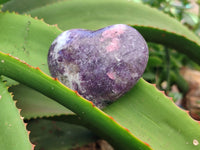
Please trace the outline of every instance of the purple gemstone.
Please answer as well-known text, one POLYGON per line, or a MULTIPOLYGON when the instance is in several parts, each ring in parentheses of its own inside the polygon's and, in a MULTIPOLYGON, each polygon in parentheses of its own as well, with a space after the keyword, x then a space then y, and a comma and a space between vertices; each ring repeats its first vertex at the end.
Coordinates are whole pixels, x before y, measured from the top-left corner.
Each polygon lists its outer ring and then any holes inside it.
POLYGON ((48 62, 50 71, 53 77, 57 77, 61 82, 73 90, 77 90, 80 95, 94 103, 97 107, 102 108, 116 100, 126 92, 130 90, 142 75, 146 67, 148 59, 148 48, 145 40, 137 30, 129 26, 122 24, 118 24, 110 26, 94 31, 79 29, 74 29, 66 31, 61 34, 55 39, 50 48, 48 56, 48 62))

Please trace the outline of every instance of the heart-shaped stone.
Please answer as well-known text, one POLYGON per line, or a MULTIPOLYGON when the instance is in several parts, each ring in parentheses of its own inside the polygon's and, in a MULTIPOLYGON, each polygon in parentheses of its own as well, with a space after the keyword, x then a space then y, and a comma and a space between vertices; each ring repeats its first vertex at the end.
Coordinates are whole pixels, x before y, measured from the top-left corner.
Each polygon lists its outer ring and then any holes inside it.
POLYGON ((122 24, 117 24, 94 31, 79 29, 74 29, 66 31, 59 35, 53 42, 50 48, 48 56, 48 62, 51 75, 57 78, 68 87, 76 91, 85 98, 93 102, 97 106, 101 108, 114 101, 124 94, 125 92, 129 91, 142 75, 146 67, 148 59, 148 48, 144 39, 137 30, 129 26, 122 24))

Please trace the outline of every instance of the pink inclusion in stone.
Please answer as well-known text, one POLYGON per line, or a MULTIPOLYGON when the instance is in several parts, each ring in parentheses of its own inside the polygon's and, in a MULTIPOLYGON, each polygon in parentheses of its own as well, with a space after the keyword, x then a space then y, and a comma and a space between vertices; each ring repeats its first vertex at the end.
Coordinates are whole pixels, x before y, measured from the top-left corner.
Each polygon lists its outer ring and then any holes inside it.
POLYGON ((109 42, 109 44, 106 48, 107 52, 111 52, 116 50, 119 49, 119 43, 120 43, 119 39, 115 38, 113 39, 112 40, 110 44, 109 42))
POLYGON ((102 37, 104 37, 99 40, 103 41, 109 38, 117 38, 115 37, 119 36, 125 32, 123 31, 127 28, 123 25, 119 24, 114 26, 108 30, 106 30, 102 33, 102 37))
POLYGON ((124 25, 118 24, 120 25, 116 25, 111 28, 112 29, 106 30, 102 33, 102 38, 100 38, 101 43, 102 42, 105 41, 109 39, 111 39, 111 42, 106 46, 106 50, 107 52, 111 52, 116 50, 119 49, 120 42, 119 40, 119 36, 124 33, 124 32, 126 28, 124 25))
POLYGON ((115 72, 108 72, 107 74, 110 79, 115 80, 116 76, 115 72))

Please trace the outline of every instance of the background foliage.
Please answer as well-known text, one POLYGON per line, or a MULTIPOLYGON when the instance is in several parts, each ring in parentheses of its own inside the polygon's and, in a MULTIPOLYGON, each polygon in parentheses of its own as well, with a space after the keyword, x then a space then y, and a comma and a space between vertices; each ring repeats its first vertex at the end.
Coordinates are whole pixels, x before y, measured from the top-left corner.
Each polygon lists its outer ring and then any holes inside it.
MULTIPOLYGON (((200 50, 198 35, 199 33, 199 17, 188 13, 187 9, 193 6, 188 1, 181 1, 177 6, 174 1, 167 0, 157 1, 142 1, 156 8, 143 5, 141 1, 134 2, 119 0, 99 1, 91 0, 87 0, 83 2, 79 0, 47 0, 43 1, 25 0, 10 0, 2 6, 2 12, 0 14, 0 50, 16 57, 35 67, 39 67, 44 73, 42 73, 36 68, 25 65, 14 58, 1 53, 1 59, 0 72, 4 75, 2 79, 10 88, 8 90, 14 94, 14 99, 17 99, 17 106, 22 109, 21 115, 25 118, 25 122, 28 122, 28 130, 32 131, 30 137, 32 143, 36 144, 36 149, 69 149, 77 147, 96 140, 100 138, 107 139, 116 149, 125 146, 125 149, 131 149, 132 144, 138 148, 141 146, 145 149, 151 149, 143 141, 147 143, 154 149, 160 150, 163 149, 170 150, 175 149, 199 149, 199 132, 200 128, 198 123, 190 118, 187 113, 178 108, 171 100, 160 92, 153 86, 141 79, 134 88, 122 97, 115 103, 104 109, 104 113, 96 108, 89 107, 89 104, 64 87, 47 76, 49 73, 47 65, 47 55, 49 46, 56 36, 66 29, 77 28, 97 29, 111 24, 120 23, 128 24, 138 29, 149 43, 150 57, 147 69, 144 75, 144 79, 152 83, 156 83, 157 87, 165 91, 170 94, 170 89, 172 84, 176 84, 182 92, 178 95, 184 95, 188 89, 188 85, 179 73, 179 69, 183 66, 188 66, 199 70, 199 66, 200 50), (59 29, 45 23, 54 24, 58 24, 59 29), (80 101, 77 105, 73 104, 71 100, 80 101), (20 13, 20 15, 14 13, 6 12, 7 10, 20 13), (44 22, 33 17, 43 18, 44 22), (184 27, 180 22, 184 23, 188 28, 184 27), (122 141, 118 139, 117 136, 122 137, 122 141), (171 16, 162 13, 161 10, 171 16), (162 85, 166 82, 167 86, 162 85), (4 76, 12 78, 12 80, 4 76), (23 15, 30 14, 31 16, 23 15), (116 139, 114 133, 116 133, 116 139)), ((4 119, 1 119, 2 123, 8 126, 1 126, 1 132, 10 130, 11 125, 16 133, 11 132, 5 135, 6 139, 13 137, 8 140, 1 140, 0 147, 13 146, 9 149, 30 149, 31 145, 21 119, 16 111, 16 107, 11 108, 8 104, 2 104, 0 113, 4 119), (22 141, 14 135, 19 135, 28 142, 19 142, 22 141), (9 119, 4 114, 10 114, 11 124, 7 123, 9 119), (8 109, 14 110, 8 113, 8 109), (14 122, 15 118, 19 119, 14 122)), ((6 94, 5 101, 12 101, 12 98, 6 90, 4 83, 1 83, 2 98, 6 94)))

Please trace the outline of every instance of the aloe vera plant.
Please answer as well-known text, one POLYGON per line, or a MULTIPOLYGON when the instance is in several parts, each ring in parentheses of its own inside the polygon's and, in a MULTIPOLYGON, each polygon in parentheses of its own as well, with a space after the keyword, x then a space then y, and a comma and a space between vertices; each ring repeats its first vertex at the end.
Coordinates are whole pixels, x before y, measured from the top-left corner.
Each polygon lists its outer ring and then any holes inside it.
MULTIPOLYGON (((8 89, 13 93, 14 97, 17 101, 17 106, 22 109, 21 114, 26 119, 42 117, 61 121, 65 124, 70 123, 87 127, 90 131, 84 129, 84 132, 91 133, 91 131, 100 138, 107 140, 115 149, 138 149, 173 150, 184 149, 199 150, 200 128, 199 123, 190 118, 188 113, 179 108, 167 97, 154 86, 141 79, 138 82, 130 91, 120 98, 114 103, 101 110, 97 108, 94 104, 83 98, 76 92, 65 86, 56 79, 51 77, 48 69, 47 60, 48 49, 55 38, 66 29, 75 28, 97 29, 109 25, 119 23, 129 24, 137 29, 148 42, 154 42, 166 45, 174 48, 178 51, 188 55, 188 56, 199 64, 200 52, 200 41, 198 37, 174 19, 154 9, 140 4, 136 4, 131 1, 115 0, 92 1, 88 0, 83 2, 79 0, 61 1, 59 2, 50 0, 43 4, 40 2, 36 3, 30 0, 30 4, 35 4, 24 9, 13 5, 17 2, 23 2, 23 0, 12 0, 4 5, 2 10, 14 10, 22 13, 31 14, 31 16, 27 15, 5 12, 0 12, 0 72, 2 76, 0 86, 0 106, 1 110, 0 129, 0 148, 7 149, 22 149, 26 150, 34 147, 29 140, 20 116, 5 85, 2 81, 7 81, 6 85, 11 87, 8 89), (44 18, 44 21, 33 17, 44 18), (57 24, 61 29, 54 25, 48 24, 57 24), (147 17, 151 14, 152 18, 147 17), (112 6, 112 11, 109 7, 112 6)), ((42 141, 45 143, 44 138, 41 131, 40 135, 33 137, 33 141, 36 145, 35 149, 39 149, 42 147, 50 149, 63 149, 60 143, 60 147, 52 142, 50 146, 37 142, 42 141), (34 138, 39 140, 34 141, 34 138)), ((76 146, 70 145, 65 141, 64 128, 59 130, 59 138, 63 137, 64 145, 69 149, 76 146)), ((82 144, 86 143, 91 140, 85 140, 82 144)), ((85 136, 86 139, 92 137, 85 136)), ((32 125, 30 121, 30 130, 32 125)), ((92 139, 96 140, 96 136, 92 139)), ((32 134, 35 134, 33 129, 32 134)), ((83 131, 83 129, 78 130, 83 131)))

